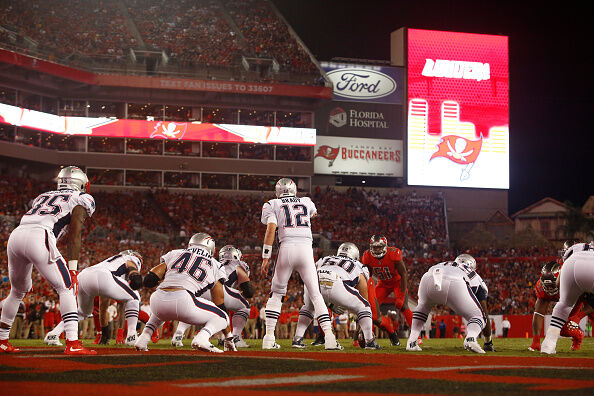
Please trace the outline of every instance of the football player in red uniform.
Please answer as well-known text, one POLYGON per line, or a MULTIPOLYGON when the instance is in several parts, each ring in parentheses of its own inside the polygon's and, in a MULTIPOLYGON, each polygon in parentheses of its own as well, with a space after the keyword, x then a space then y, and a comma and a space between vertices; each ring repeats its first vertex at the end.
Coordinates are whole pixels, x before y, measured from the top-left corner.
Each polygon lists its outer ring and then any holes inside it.
MULTIPOLYGON (((531 351, 540 351, 540 336, 544 322, 544 318, 552 302, 557 302, 559 299, 559 289, 557 284, 557 280, 562 265, 557 261, 552 261, 545 264, 542 269, 540 278, 535 285, 535 290, 537 298, 534 311, 532 324, 533 338, 532 343, 528 349, 531 351)), ((569 319, 561 331, 560 335, 572 338, 571 350, 579 350, 584 336, 583 332, 577 325, 583 317, 592 313, 592 308, 580 298, 569 315, 569 319)))
POLYGON ((402 253, 398 248, 388 246, 386 236, 374 235, 370 238, 370 248, 364 252, 362 259, 362 263, 369 268, 371 275, 375 275, 379 279, 376 287, 371 278, 368 284, 369 296, 372 308, 374 323, 381 327, 385 328, 388 321, 384 318, 380 321, 381 314, 379 311, 379 307, 393 291, 394 293, 396 306, 404 315, 407 323, 410 328, 412 321, 412 311, 408 308, 407 299, 407 275, 406 268, 403 262, 402 253), (377 299, 377 306, 372 301, 374 292, 377 299))

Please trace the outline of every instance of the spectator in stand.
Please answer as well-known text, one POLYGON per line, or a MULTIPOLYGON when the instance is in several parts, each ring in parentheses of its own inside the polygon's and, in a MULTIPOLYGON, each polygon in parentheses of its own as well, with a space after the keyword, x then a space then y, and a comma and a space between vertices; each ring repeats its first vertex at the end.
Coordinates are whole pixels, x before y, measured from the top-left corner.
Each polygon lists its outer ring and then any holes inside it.
POLYGON ((445 338, 446 332, 446 324, 444 320, 445 319, 441 319, 441 320, 439 324, 439 338, 445 338))
POLYGON ((511 327, 511 324, 507 317, 503 317, 502 326, 503 338, 507 338, 508 336, 509 331, 511 327))
POLYGON ((21 301, 14 321, 10 331, 9 339, 19 339, 23 338, 23 328, 25 317, 25 302, 21 301))

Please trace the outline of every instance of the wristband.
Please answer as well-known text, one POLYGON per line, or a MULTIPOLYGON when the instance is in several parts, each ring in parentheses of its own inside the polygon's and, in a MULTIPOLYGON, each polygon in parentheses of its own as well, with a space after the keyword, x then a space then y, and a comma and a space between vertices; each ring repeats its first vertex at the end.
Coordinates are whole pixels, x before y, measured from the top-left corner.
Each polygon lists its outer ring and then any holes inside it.
POLYGON ((534 315, 538 315, 544 318, 544 315, 538 312, 534 312, 534 315))
POLYGON ((270 258, 271 256, 272 250, 272 246, 270 245, 263 244, 262 253, 262 258, 270 258))
POLYGON ((78 267, 78 260, 69 260, 68 262, 68 266, 69 270, 73 270, 76 271, 78 267))

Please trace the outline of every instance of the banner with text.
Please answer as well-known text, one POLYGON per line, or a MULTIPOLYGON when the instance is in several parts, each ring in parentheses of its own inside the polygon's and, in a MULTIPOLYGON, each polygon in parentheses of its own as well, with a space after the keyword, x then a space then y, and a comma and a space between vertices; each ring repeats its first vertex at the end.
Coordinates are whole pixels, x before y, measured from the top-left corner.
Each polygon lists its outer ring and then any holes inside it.
POLYGON ((402 139, 403 135, 403 110, 401 105, 388 105, 371 103, 349 102, 341 102, 333 101, 325 104, 318 111, 316 117, 316 128, 321 135, 356 137, 371 138, 394 139, 402 139))
POLYGON ((402 152, 403 144, 402 140, 369 139, 340 137, 318 136, 315 150, 314 165, 314 173, 319 174, 348 175, 403 177, 403 170, 402 152))

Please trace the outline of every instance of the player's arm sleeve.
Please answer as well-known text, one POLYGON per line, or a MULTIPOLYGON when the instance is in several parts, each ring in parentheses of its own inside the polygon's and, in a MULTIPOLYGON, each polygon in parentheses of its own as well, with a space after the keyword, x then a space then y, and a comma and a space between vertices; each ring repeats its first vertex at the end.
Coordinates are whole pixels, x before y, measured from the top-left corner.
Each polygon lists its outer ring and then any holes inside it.
POLYGON ((269 201, 264 204, 262 211, 261 222, 266 225, 270 223, 278 224, 277 223, 277 221, 276 216, 273 209, 272 203, 269 201))
POLYGON ((483 287, 482 283, 481 285, 479 285, 478 289, 475 294, 479 302, 486 301, 488 296, 488 291, 486 288, 486 286, 483 287))
POLYGON ((317 209, 314 203, 310 199, 310 205, 309 209, 310 213, 310 218, 317 216, 318 212, 317 213, 317 209))
POLYGON ((77 203, 85 209, 87 213, 88 217, 92 217, 93 214, 96 208, 95 205, 95 201, 93 197, 89 194, 85 193, 81 193, 78 198, 78 199, 77 203))
POLYGON ((167 265, 163 262, 152 268, 143 279, 143 285, 148 288, 152 288, 158 285, 158 284, 163 278, 167 269, 167 265))

